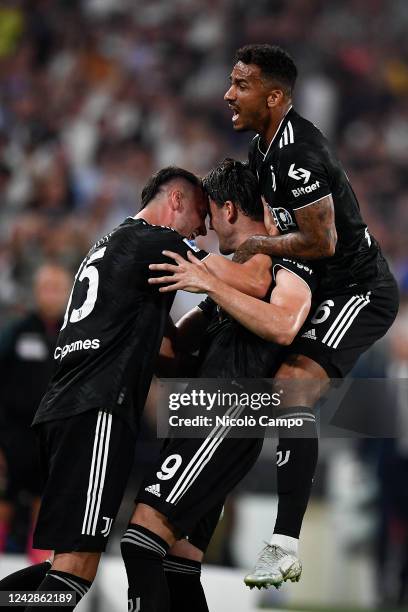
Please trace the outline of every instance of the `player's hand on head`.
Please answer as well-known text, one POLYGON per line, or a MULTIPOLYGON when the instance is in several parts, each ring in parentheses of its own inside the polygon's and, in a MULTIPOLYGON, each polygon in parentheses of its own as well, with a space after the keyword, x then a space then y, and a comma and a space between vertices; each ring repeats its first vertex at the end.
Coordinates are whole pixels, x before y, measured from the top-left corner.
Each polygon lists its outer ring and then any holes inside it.
POLYGON ((169 272, 173 274, 157 277, 152 277, 148 279, 149 284, 153 284, 167 285, 159 288, 159 292, 164 292, 175 291, 179 289, 195 293, 205 293, 209 291, 212 285, 214 278, 212 274, 208 272, 204 264, 189 251, 187 254, 189 261, 188 261, 178 254, 171 251, 163 251, 164 255, 174 260, 175 264, 168 263, 162 264, 150 264, 149 269, 153 271, 160 271, 169 272))
POLYGON ((264 209, 264 224, 267 231, 269 235, 274 236, 279 235, 279 231, 275 223, 272 210, 271 208, 263 196, 261 196, 262 201, 264 209))

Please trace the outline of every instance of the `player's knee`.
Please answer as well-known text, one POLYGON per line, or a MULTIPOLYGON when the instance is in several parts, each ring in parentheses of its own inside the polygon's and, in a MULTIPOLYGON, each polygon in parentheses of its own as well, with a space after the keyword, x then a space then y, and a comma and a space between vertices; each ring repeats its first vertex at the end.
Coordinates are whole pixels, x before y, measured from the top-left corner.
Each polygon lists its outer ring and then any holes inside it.
POLYGON ((175 530, 165 515, 152 507, 146 504, 138 503, 131 519, 131 524, 135 526, 140 526, 151 531, 164 539, 169 545, 173 545, 176 540, 176 535, 175 530))
POLYGON ((302 355, 294 354, 288 356, 277 372, 275 378, 279 380, 324 380, 328 378, 324 369, 316 362, 308 357, 302 355))
POLYGON ((142 503, 138 503, 135 509, 131 519, 131 523, 140 525, 148 529, 150 529, 154 526, 158 524, 164 524, 165 520, 166 520, 165 516, 150 506, 142 503))
POLYGON ((282 406, 307 406, 312 407, 325 391, 329 380, 326 373, 321 366, 311 359, 302 355, 295 354, 288 356, 275 375, 276 387, 282 394, 282 406))
POLYGON ((97 571, 101 555, 99 552, 92 553, 88 552, 81 552, 61 553, 55 552, 51 569, 65 572, 92 582, 95 578, 97 571))

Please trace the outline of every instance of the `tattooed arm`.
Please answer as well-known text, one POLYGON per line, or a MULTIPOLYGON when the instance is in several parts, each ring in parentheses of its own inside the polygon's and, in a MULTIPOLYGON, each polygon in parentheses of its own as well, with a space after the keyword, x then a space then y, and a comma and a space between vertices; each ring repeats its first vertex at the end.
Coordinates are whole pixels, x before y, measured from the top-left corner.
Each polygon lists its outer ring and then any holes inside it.
POLYGON ((253 236, 245 241, 235 253, 234 261, 242 262, 257 253, 307 259, 320 259, 334 255, 337 239, 337 234, 335 224, 334 208, 332 196, 328 195, 322 198, 315 203, 300 209, 295 212, 297 224, 300 230, 288 234, 277 236, 253 236))

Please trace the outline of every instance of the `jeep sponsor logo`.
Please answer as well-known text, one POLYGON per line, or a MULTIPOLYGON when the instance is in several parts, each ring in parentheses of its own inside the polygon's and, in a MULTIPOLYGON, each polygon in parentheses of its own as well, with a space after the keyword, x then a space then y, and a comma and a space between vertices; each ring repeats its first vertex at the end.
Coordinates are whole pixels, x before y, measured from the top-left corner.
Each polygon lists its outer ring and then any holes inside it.
POLYGON ((56 360, 60 359, 61 360, 65 358, 68 354, 76 351, 94 349, 92 350, 100 349, 100 340, 95 338, 96 339, 91 339, 79 340, 74 342, 70 344, 67 344, 62 347, 57 346, 54 352, 54 359, 56 360))
POLYGON ((311 185, 304 187, 303 186, 292 190, 292 194, 296 197, 298 197, 302 195, 305 195, 317 190, 320 186, 320 182, 316 180, 316 182, 311 184, 311 185))

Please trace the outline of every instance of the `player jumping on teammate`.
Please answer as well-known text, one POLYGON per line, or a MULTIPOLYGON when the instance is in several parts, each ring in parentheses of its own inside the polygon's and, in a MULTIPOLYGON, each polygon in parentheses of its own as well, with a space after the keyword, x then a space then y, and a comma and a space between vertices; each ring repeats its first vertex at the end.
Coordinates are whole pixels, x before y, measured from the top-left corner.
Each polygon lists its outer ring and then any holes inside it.
MULTIPOLYGON (((362 218, 358 202, 346 174, 329 144, 317 127, 297 113, 291 104, 297 73, 295 64, 287 52, 275 45, 247 45, 237 51, 225 99, 233 112, 232 124, 235 131, 256 131, 249 150, 249 164, 258 177, 261 192, 271 211, 278 236, 251 236, 238 250, 235 260, 244 261, 255 253, 312 260, 319 279, 311 314, 292 345, 288 357, 276 375, 280 379, 303 381, 319 381, 323 384, 331 378, 341 378, 348 374, 361 354, 386 333, 392 324, 398 311, 398 288, 378 245, 362 218)), ((279 501, 277 518, 270 544, 263 551, 253 571, 244 579, 249 586, 267 587, 280 584, 285 577, 288 556, 298 555, 298 540, 310 493, 316 462, 307 462, 308 457, 317 455, 317 435, 309 439, 281 440, 278 449, 290 458, 286 463, 277 467, 279 501)), ((318 397, 308 382, 294 400, 293 410, 313 407, 318 397)))

